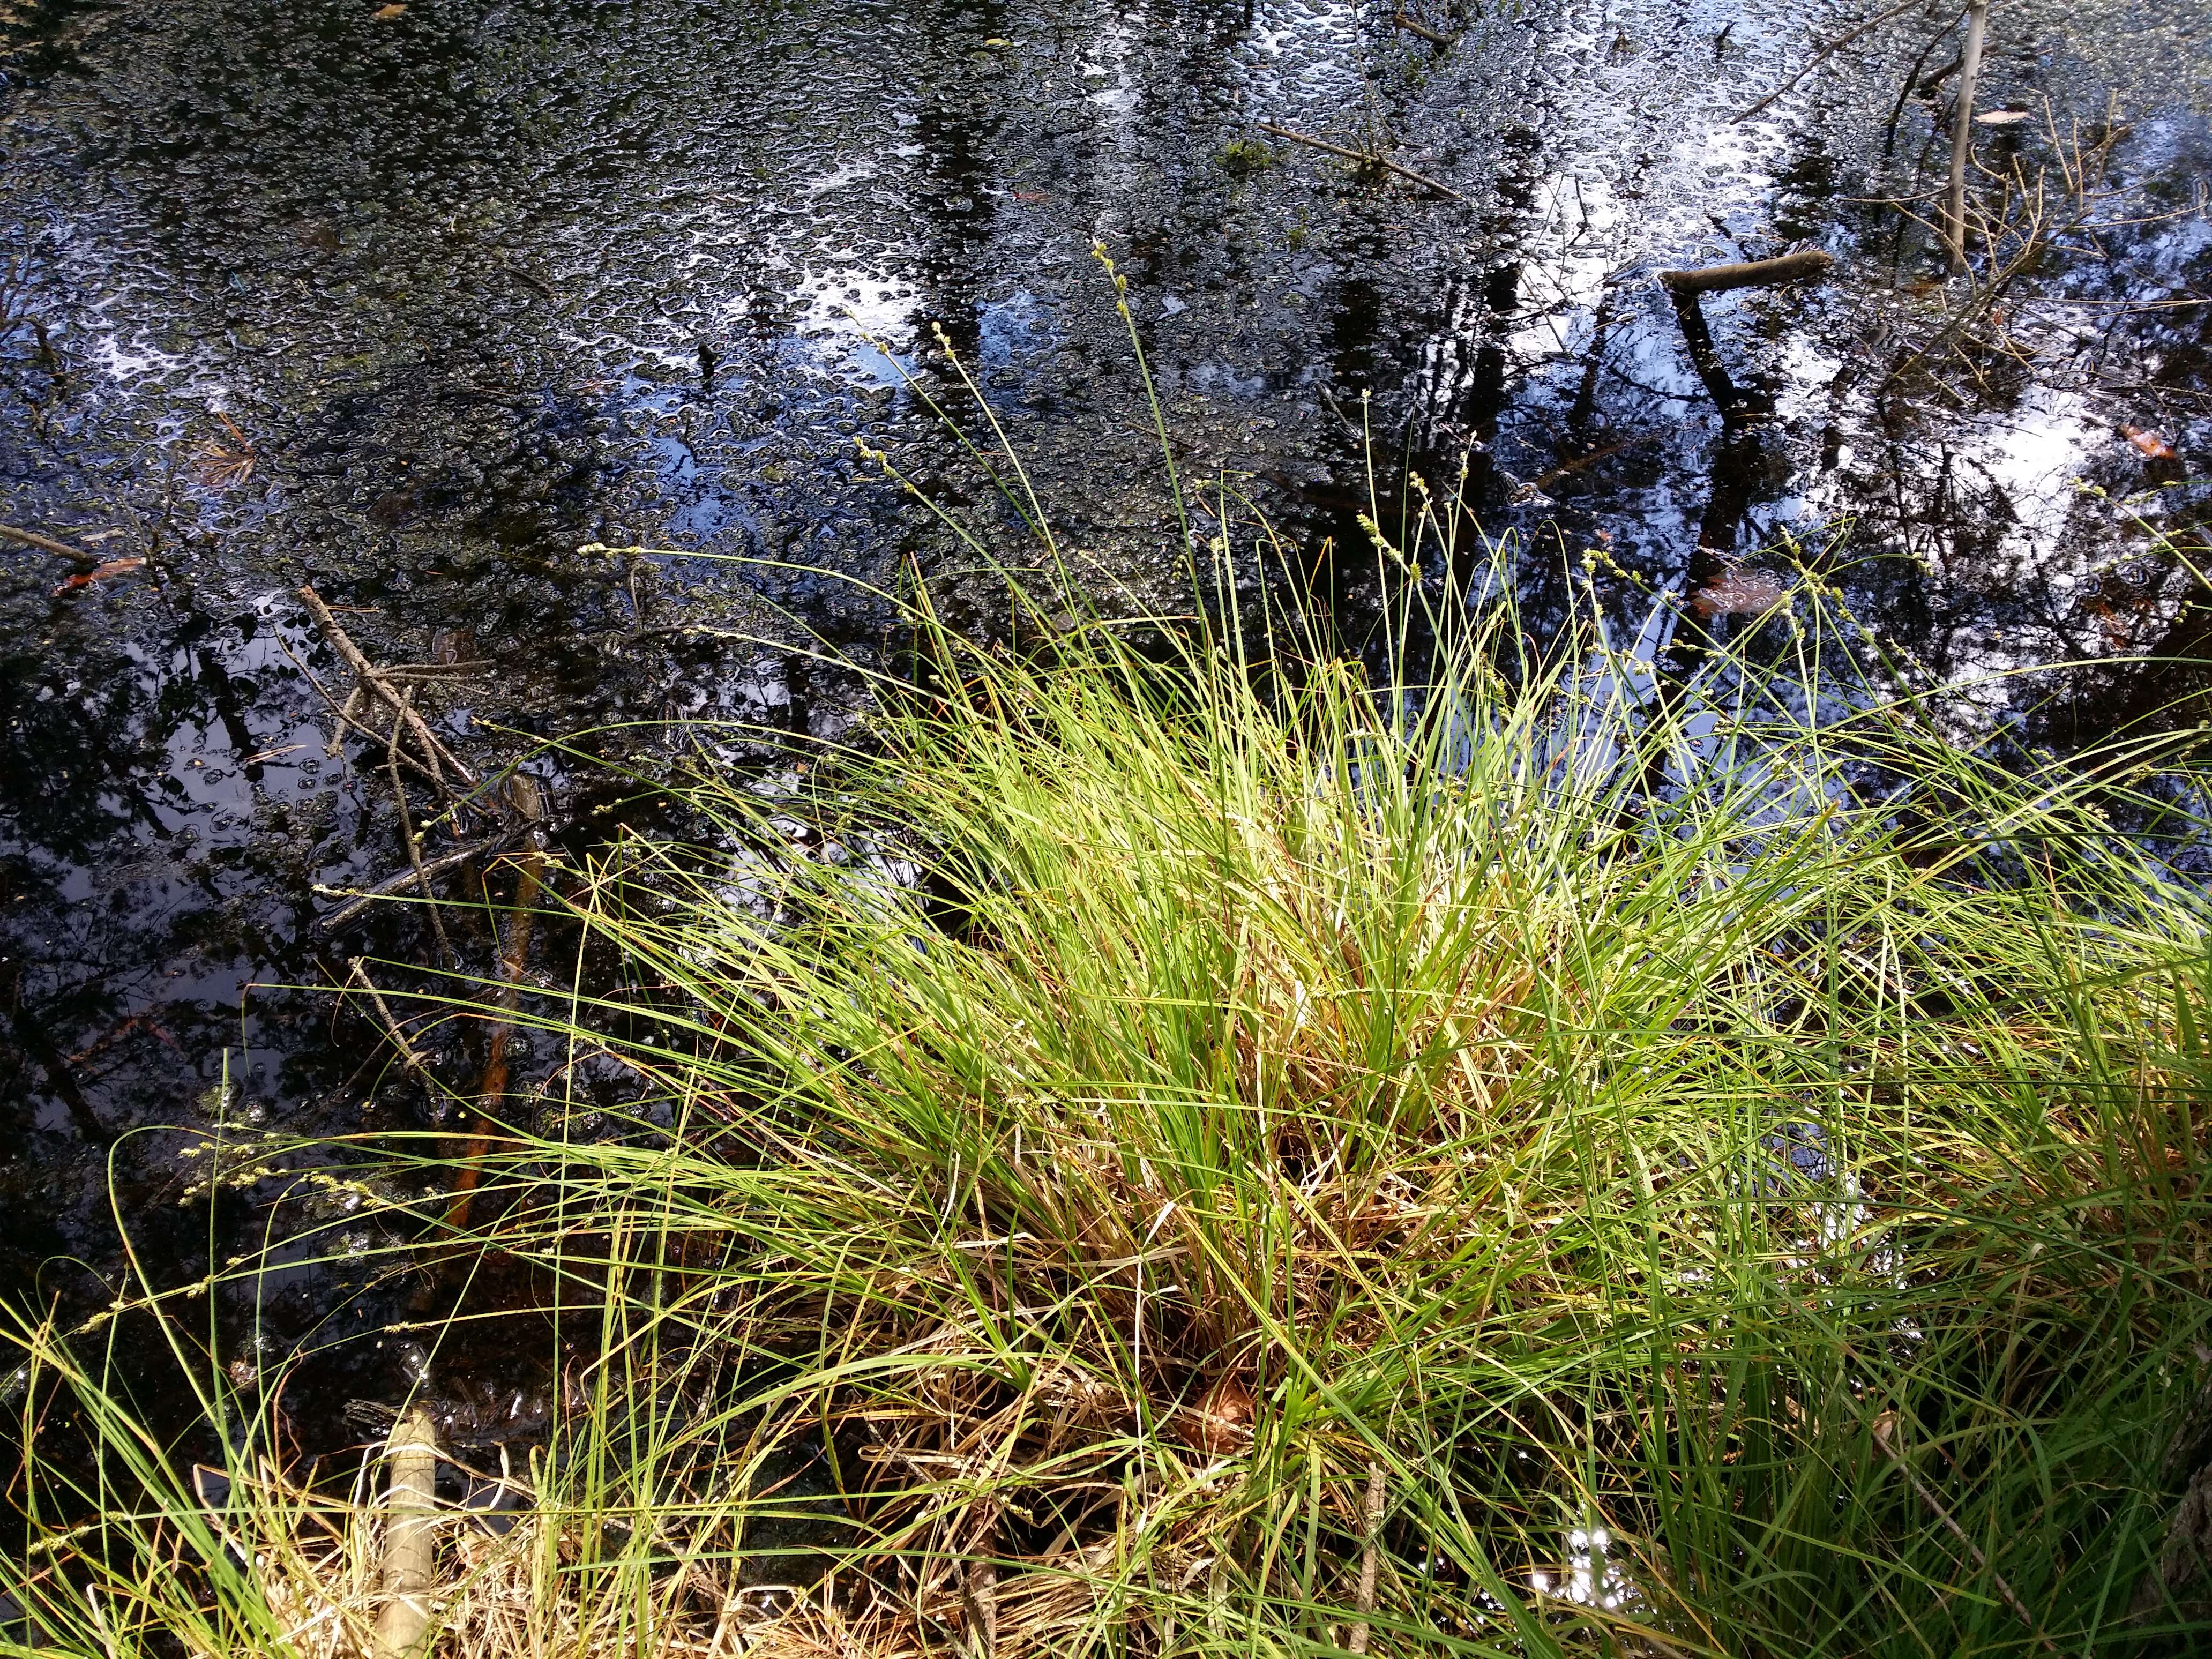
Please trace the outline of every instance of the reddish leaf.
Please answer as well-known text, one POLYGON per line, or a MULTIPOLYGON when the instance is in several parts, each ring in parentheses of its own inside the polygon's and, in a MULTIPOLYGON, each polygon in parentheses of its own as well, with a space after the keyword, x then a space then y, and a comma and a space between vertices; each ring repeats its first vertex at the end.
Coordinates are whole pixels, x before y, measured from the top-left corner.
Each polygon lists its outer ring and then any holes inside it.
POLYGON ((2124 425, 2121 429, 2127 439, 2147 458, 2152 459, 2172 459, 2177 453, 2156 431, 2124 425))
POLYGON ((89 571, 71 575, 57 586, 53 592, 59 594, 82 588, 98 580, 137 570, 143 567, 145 562, 143 557, 132 556, 103 562, 89 571))

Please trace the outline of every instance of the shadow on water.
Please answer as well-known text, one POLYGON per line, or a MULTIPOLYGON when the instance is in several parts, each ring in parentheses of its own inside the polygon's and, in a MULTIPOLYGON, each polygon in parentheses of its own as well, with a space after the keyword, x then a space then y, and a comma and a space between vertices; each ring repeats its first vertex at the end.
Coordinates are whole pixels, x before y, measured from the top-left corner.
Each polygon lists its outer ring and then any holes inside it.
MULTIPOLYGON (((2042 692, 1983 693, 1972 729, 2070 748, 2197 693, 2193 678, 2131 658, 2203 654, 2197 492, 2183 483, 2207 452, 2212 240, 2192 193, 2208 161, 2203 9, 2008 8, 1984 76, 1989 106, 2036 114, 1981 137, 1989 168, 2051 167, 2118 107, 2097 208, 1954 338, 1925 201, 1948 149, 1945 12, 1878 31, 1751 122, 1730 118, 1796 70, 1828 27, 1779 2, 1444 8, 1459 41, 1443 50, 1341 0, 866 0, 733 7, 702 0, 475 0, 384 15, 339 0, 21 0, 0 26, 0 520, 67 539, 110 566, 93 574, 16 546, 0 567, 0 984, 9 1039, 0 1059, 0 1284, 81 1310, 116 1291, 109 1184, 149 1256, 191 1274, 253 1236, 255 1193, 186 1205, 185 1130, 252 1120, 296 1128, 442 1127, 368 1025, 323 994, 354 957, 429 961, 420 919, 382 909, 332 934, 327 893, 391 876, 399 843, 376 756, 330 755, 314 677, 336 672, 293 591, 311 580, 380 660, 422 660, 459 635, 489 668, 435 702, 441 732, 479 755, 604 722, 752 717, 830 737, 854 716, 846 692, 750 642, 783 606, 838 641, 866 645, 884 619, 817 570, 877 580, 913 562, 960 611, 959 558, 854 452, 863 439, 955 502, 988 496, 906 384, 940 322, 1045 488, 1066 543, 1142 601, 1170 599, 1182 566, 1147 409, 1091 244, 1117 258, 1188 478, 1227 466, 1277 522, 1338 556, 1325 580, 1346 616, 1363 604, 1370 435, 1396 513, 1395 466, 1468 483, 1484 530, 1519 533, 1537 610, 1585 548, 1632 575, 1612 596, 1625 619, 1656 589, 1711 592, 1784 535, 1848 563, 1849 603, 1933 682, 2081 657, 2098 665, 2042 692), (1709 299, 1701 345, 1650 278, 1655 270, 1759 257, 1803 242, 1838 254, 1834 281, 1709 299), (1254 132, 1260 120, 1391 155, 1463 200, 1254 132), (775 571, 576 551, 636 543, 778 562, 775 571)), ((273 1289, 285 1340, 389 1318, 412 1292, 313 1267, 273 1289)), ((549 767, 556 835, 586 837, 595 803, 549 767)), ((483 1063, 459 1038, 439 1061, 465 1089, 483 1063)), ((494 949, 483 916, 456 924, 479 967, 494 949)))

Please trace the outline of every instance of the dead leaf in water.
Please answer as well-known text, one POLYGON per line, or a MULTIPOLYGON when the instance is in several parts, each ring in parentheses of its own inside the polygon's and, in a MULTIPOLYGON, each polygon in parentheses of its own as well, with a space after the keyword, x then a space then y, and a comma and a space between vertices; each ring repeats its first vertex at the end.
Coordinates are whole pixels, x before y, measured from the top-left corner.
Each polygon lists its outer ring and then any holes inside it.
POLYGON ((1724 570, 1696 592, 1692 603, 1698 614, 1706 617, 1761 614, 1780 605, 1789 597, 1789 586, 1780 578, 1762 571, 1736 568, 1724 570))
POLYGON ((213 440, 204 445, 189 465, 194 481, 202 487, 218 491, 235 488, 249 481, 253 475, 258 453, 251 441, 230 416, 219 410, 215 413, 232 437, 229 444, 213 440))
POLYGON ((2023 110, 1993 110, 1977 114, 1974 118, 1976 125, 1991 127, 2008 126, 2025 121, 2029 112, 2023 110))
POLYGON ((373 20, 386 21, 398 18, 407 11, 408 6, 404 3, 389 3, 381 7, 372 14, 373 20))
POLYGON ((2154 430, 2123 426, 2121 430, 2129 441, 2148 459, 2157 460, 2175 459, 2176 450, 2154 430))
POLYGON ((96 581, 139 569, 146 562, 143 556, 131 556, 103 562, 89 571, 78 573, 67 578, 52 591, 58 595, 83 588, 96 581))

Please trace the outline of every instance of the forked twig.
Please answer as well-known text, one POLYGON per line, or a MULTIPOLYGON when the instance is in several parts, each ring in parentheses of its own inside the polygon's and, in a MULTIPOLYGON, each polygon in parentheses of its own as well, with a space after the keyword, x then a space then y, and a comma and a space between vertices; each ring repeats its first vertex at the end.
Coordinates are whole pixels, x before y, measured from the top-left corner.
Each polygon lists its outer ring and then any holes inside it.
MULTIPOLYGON (((391 712, 395 732, 402 726, 421 750, 428 772, 442 790, 447 787, 443 773, 448 771, 471 788, 478 782, 474 774, 442 743, 393 682, 392 672, 378 667, 351 640, 312 586, 302 586, 297 592, 325 638, 356 676, 357 692, 367 703, 382 702, 391 712)), ((338 714, 341 723, 360 725, 352 716, 354 701, 351 697, 338 714)), ((410 675, 413 670, 396 671, 410 675)), ((386 733, 375 734, 382 741, 386 733)))

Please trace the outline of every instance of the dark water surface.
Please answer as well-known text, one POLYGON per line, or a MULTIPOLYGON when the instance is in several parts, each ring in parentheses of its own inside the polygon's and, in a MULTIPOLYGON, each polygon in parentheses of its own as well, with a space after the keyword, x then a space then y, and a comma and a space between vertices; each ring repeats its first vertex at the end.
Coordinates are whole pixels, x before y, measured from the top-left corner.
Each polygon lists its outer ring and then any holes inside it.
MULTIPOLYGON (((325 757, 326 717, 302 667, 332 671, 293 590, 312 580, 375 656, 488 664, 435 709, 452 742, 480 755, 599 720, 749 714, 833 734, 849 711, 798 664, 731 639, 781 605, 834 636, 864 641, 880 618, 823 570, 871 578, 944 556, 854 442, 879 444, 957 498, 970 483, 900 376, 941 321, 1030 462, 1070 543, 1140 593, 1168 594, 1180 562, 1149 417, 1092 240, 1119 262, 1188 473, 1225 464, 1296 533, 1356 538, 1368 419, 1389 478, 1405 460, 1447 477, 1465 453, 1485 524, 1551 560, 1596 545, 1653 587, 1724 582, 1729 556, 1849 523, 1850 603, 1936 680, 2038 662, 2197 648, 2194 577, 2115 498, 2171 485, 2137 510, 2187 532, 2212 394, 2211 231, 2201 212, 2212 21, 2202 5, 2001 5, 1981 102, 2030 118, 1977 131, 1989 167, 2045 170, 2053 251, 1952 351, 1930 238, 1884 197, 1925 197, 1949 145, 1936 124, 1953 81, 1906 91, 1955 55, 1948 6, 1877 30, 1750 122, 1730 120, 1863 12, 1770 0, 1612 0, 1423 10, 1456 45, 1437 50, 1371 4, 814 0, 417 0, 388 18, 374 0, 9 0, 0 30, 0 518, 135 565, 70 587, 66 562, 9 545, 0 568, 0 1288, 99 1301, 114 1269, 109 1189, 152 1251, 204 1261, 211 1231, 173 1135, 119 1136, 152 1124, 406 1124, 424 1109, 321 994, 353 951, 416 951, 399 922, 319 933, 327 887, 386 877, 400 860, 376 757, 325 757), (1725 430, 1651 271, 1807 246, 1838 254, 1835 281, 1706 301, 1718 359, 1768 419, 1725 430), (1461 200, 1260 134, 1261 120, 1392 155, 1461 200), (2122 121, 2081 227, 2054 167, 2122 121), (775 571, 576 550, 633 543, 784 561, 775 571)), ((2174 696, 2172 674, 2118 666, 2066 681, 2055 702, 1994 689, 1970 718, 2064 745, 2174 696)), ((303 1275, 295 1328, 325 1328, 343 1297, 303 1275)), ((578 816, 569 781, 549 768, 556 817, 578 816)))

